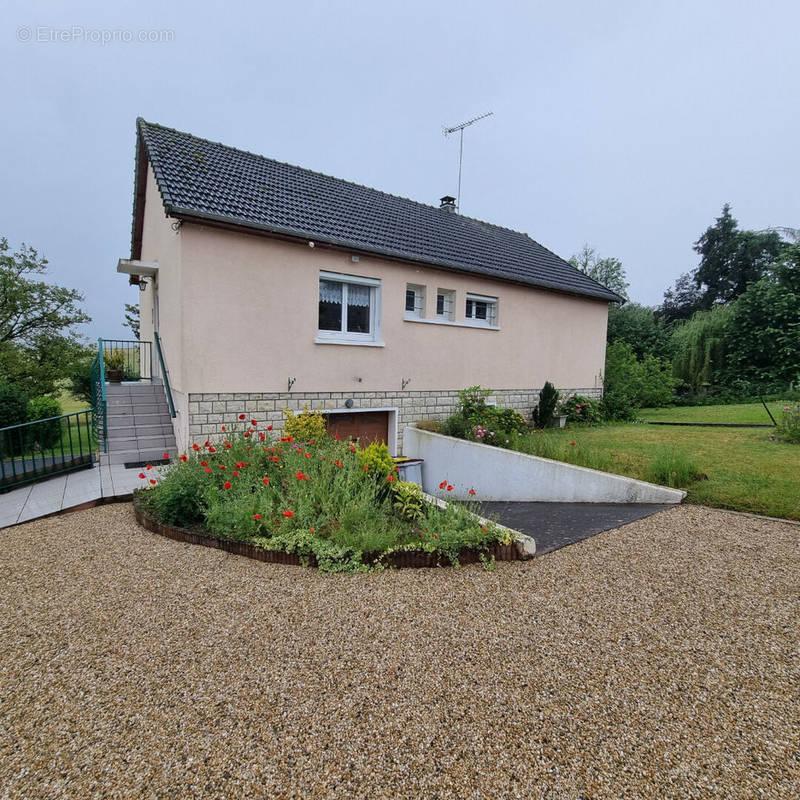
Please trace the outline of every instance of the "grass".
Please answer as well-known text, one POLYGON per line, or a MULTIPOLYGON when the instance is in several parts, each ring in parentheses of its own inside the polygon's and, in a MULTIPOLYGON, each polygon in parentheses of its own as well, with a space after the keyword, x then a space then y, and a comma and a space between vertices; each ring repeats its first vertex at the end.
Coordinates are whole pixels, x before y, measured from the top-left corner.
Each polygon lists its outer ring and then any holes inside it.
MULTIPOLYGON (((674 407, 643 409, 637 415, 639 419, 646 421, 689 422, 700 422, 754 424, 771 424, 771 421, 762 403, 748 403, 746 404, 674 407)), ((767 405, 776 420, 780 419, 785 404, 779 401, 767 401, 767 405)))
MULTIPOLYGON (((677 464, 690 465, 691 469, 708 477, 689 483, 687 502, 800 520, 800 445, 770 440, 770 430, 726 428, 670 428, 637 424, 619 424, 582 429, 577 428, 548 432, 547 436, 554 441, 553 451, 571 449, 573 463, 591 464, 592 458, 606 463, 610 472, 650 481, 659 469, 663 470, 666 456, 677 464)), ((711 407, 671 409, 671 411, 704 412, 711 407)), ((668 474, 676 467, 667 467, 668 474)))

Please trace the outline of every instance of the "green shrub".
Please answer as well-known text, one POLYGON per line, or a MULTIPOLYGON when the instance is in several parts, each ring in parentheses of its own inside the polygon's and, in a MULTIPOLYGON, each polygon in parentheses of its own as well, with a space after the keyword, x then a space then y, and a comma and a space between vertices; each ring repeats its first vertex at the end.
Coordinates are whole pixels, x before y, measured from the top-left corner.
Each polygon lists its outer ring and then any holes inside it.
POLYGON ((425 502, 421 487, 414 483, 410 482, 398 482, 392 487, 393 499, 393 506, 402 518, 413 522, 422 519, 425 515, 425 502))
POLYGON ((532 417, 535 426, 539 428, 551 427, 558 402, 559 397, 559 393, 552 383, 547 380, 539 394, 539 402, 533 410, 532 417))
POLYGON ((482 442, 488 444, 505 447, 512 446, 518 435, 528 429, 523 416, 513 409, 491 406, 486 403, 486 398, 491 394, 491 390, 483 389, 479 386, 473 386, 459 392, 459 404, 457 412, 446 420, 442 426, 442 432, 453 437, 482 442))
POLYGON ((58 401, 54 397, 44 396, 30 400, 28 414, 28 421, 49 420, 29 428, 29 442, 42 450, 48 450, 54 447, 60 439, 62 420, 49 418, 60 417, 62 413, 62 409, 58 401))
POLYGON ((69 376, 70 386, 70 391, 73 396, 84 401, 88 404, 92 402, 92 385, 91 372, 93 359, 83 359, 75 364, 69 376))
MULTIPOLYGON (((203 479, 206 474, 197 459, 190 459, 185 463, 181 463, 179 469, 169 469, 157 484, 158 491, 147 492, 147 505, 160 521, 182 527, 189 527, 205 521, 204 506, 206 502, 206 483, 203 479)), ((150 471, 140 473, 150 480, 150 471)))
POLYGON ((125 363, 125 354, 123 350, 118 348, 103 350, 103 362, 106 373, 110 370, 123 370, 125 363))
POLYGON ((327 428, 324 415, 318 410, 311 410, 306 407, 296 415, 293 410, 287 408, 282 411, 285 417, 284 428, 284 435, 291 435, 297 442, 308 442, 321 439, 327 435, 327 428))
POLYGON ((2 428, 23 423, 28 420, 29 401, 27 396, 17 387, 11 384, 5 383, 0 383, 0 428, 2 428))
POLYGON ((669 404, 673 398, 676 381, 672 374, 670 365, 648 354, 641 361, 637 360, 632 348, 628 343, 619 341, 609 346, 606 352, 604 387, 604 396, 601 405, 603 415, 606 419, 624 421, 634 419, 637 408, 648 407, 662 407, 669 404))
POLYGON ((778 436, 785 441, 793 443, 800 443, 800 404, 784 405, 781 418, 778 422, 778 436))
POLYGON ((700 471, 692 458, 685 453, 675 448, 659 448, 654 458, 647 469, 647 480, 653 483, 669 486, 675 488, 685 488, 692 483, 705 477, 700 471))
POLYGON ((356 451, 359 462, 363 470, 371 476, 379 480, 383 481, 395 472, 395 465, 393 460, 389 453, 388 447, 385 443, 379 442, 374 442, 364 448, 356 451))
POLYGON ((442 421, 434 419, 421 419, 423 420, 418 420, 413 424, 419 429, 437 433, 444 433, 444 425, 442 421))

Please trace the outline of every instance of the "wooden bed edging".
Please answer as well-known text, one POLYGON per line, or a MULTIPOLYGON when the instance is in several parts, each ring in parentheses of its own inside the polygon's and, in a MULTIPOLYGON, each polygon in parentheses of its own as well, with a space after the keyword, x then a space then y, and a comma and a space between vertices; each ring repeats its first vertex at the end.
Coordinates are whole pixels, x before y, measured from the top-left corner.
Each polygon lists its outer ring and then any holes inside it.
MULTIPOLYGON (((300 555, 281 551, 264 549, 245 542, 219 538, 175 526, 160 523, 145 513, 134 499, 134 509, 137 522, 147 530, 174 540, 222 550, 235 555, 239 555, 264 562, 313 567, 317 566, 316 558, 313 554, 303 557, 304 565, 300 555)), ((378 560, 386 566, 397 568, 425 568, 451 565, 444 553, 413 550, 395 552, 378 560)), ((493 558, 497 561, 514 561, 527 558, 517 542, 506 545, 500 544, 489 545, 485 550, 470 547, 460 549, 458 561, 460 565, 479 563, 482 557, 493 558)), ((373 560, 368 558, 364 560, 368 563, 373 560)))

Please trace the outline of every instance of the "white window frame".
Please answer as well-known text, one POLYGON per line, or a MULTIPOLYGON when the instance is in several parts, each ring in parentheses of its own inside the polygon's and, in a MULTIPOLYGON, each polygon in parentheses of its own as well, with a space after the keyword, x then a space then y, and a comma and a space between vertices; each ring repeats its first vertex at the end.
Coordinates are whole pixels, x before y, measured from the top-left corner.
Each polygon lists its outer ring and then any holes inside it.
POLYGON ((381 336, 381 280, 373 278, 324 271, 320 271, 318 282, 317 315, 317 336, 314 343, 323 344, 338 344, 372 346, 384 346, 381 336), (319 281, 324 280, 342 283, 342 327, 340 331, 332 331, 320 330, 318 326, 319 281), (370 287, 370 333, 354 333, 346 331, 347 319, 347 284, 354 284, 370 287))
POLYGON ((471 293, 467 293, 465 300, 465 320, 466 324, 477 327, 498 328, 498 298, 471 293), (487 304, 487 317, 485 320, 472 316, 468 316, 466 312, 467 304, 472 302, 474 312, 474 303, 478 302, 487 304), (491 313, 488 312, 491 308, 491 313))
POLYGON ((426 287, 421 285, 408 283, 406 286, 406 294, 409 292, 414 292, 414 310, 408 310, 405 306, 406 299, 404 296, 404 314, 406 319, 421 319, 425 317, 426 296, 425 291, 426 287))
POLYGON ((442 288, 437 288, 436 307, 436 318, 440 320, 455 321, 456 295, 456 291, 442 288), (438 299, 440 295, 444 295, 444 310, 442 314, 438 310, 438 299))

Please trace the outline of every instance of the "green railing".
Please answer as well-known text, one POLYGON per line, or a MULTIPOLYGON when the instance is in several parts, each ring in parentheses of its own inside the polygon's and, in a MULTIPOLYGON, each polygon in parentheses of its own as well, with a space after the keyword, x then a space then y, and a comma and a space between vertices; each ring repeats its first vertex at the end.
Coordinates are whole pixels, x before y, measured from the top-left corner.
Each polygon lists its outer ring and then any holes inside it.
POLYGON ((80 411, 0 429, 0 492, 44 478, 91 466, 95 461, 95 441, 92 409, 80 411))
POLYGON ((163 379, 170 412, 172 418, 176 418, 176 413, 169 380, 169 374, 165 364, 160 336, 157 332, 154 332, 154 338, 160 367, 160 371, 163 379))
POLYGON ((110 370, 117 370, 121 372, 120 377, 122 381, 132 381, 153 380, 152 342, 144 340, 120 340, 98 339, 99 352, 103 354, 103 358, 106 371, 106 379, 110 370))
POLYGON ((103 340, 98 338, 98 353, 92 363, 91 370, 91 404, 93 412, 93 424, 96 442, 102 441, 104 452, 107 452, 107 406, 105 382, 105 372, 103 340))

